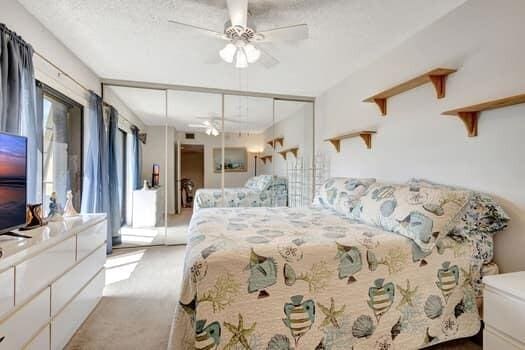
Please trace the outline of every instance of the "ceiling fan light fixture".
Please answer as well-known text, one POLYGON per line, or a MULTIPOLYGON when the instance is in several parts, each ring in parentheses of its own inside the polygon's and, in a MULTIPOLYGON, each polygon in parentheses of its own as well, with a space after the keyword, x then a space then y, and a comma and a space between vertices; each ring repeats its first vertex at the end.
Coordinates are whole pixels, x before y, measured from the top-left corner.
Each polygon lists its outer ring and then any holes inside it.
POLYGON ((248 63, 254 63, 259 59, 261 55, 261 51, 251 44, 247 44, 244 48, 244 51, 246 55, 248 63))
POLYGON ((234 59, 237 48, 234 44, 230 43, 228 43, 223 49, 218 52, 220 56, 224 61, 228 63, 232 63, 234 59))
POLYGON ((244 50, 244 48, 239 48, 237 51, 236 56, 236 60, 235 67, 238 68, 246 68, 248 65, 248 61, 247 56, 244 50))

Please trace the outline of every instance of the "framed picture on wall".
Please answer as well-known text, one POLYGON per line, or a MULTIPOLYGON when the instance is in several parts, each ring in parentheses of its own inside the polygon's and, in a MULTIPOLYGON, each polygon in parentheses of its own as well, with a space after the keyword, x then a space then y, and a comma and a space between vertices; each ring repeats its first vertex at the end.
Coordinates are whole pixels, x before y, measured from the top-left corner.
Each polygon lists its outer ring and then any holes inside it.
MULTIPOLYGON (((247 172, 248 169, 247 164, 247 149, 243 147, 225 147, 224 151, 225 165, 225 172, 247 172)), ((219 173, 222 171, 221 160, 221 148, 214 148, 213 151, 214 173, 219 173)))

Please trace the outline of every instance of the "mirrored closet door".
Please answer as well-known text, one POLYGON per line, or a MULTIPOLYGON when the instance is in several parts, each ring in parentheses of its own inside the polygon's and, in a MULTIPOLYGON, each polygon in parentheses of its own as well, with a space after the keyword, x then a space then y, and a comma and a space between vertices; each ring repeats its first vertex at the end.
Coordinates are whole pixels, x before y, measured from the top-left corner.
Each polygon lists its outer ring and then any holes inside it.
POLYGON ((314 103, 274 97, 270 95, 193 88, 189 91, 182 88, 152 84, 126 86, 122 83, 117 85, 104 84, 105 93, 125 106, 118 111, 120 117, 115 142, 117 158, 118 174, 115 184, 118 188, 122 225, 120 229, 121 247, 186 244, 188 224, 195 211, 202 208, 263 206, 268 207, 291 206, 295 208, 311 204, 314 182, 314 103))
MULTIPOLYGON (((168 127, 166 115, 166 91, 160 90, 104 85, 104 96, 114 106, 117 119, 117 129, 113 138, 116 160, 117 172, 117 179, 110 179, 111 186, 118 186, 118 200, 120 208, 120 223, 119 238, 120 244, 114 244, 114 249, 166 244, 166 221, 167 212, 174 211, 174 205, 173 196, 169 198, 169 190, 173 193, 174 183, 170 182, 173 177, 173 149, 169 155, 167 149, 168 139, 174 140, 174 131, 168 127)), ((105 109, 106 114, 112 113, 108 103, 105 109)))

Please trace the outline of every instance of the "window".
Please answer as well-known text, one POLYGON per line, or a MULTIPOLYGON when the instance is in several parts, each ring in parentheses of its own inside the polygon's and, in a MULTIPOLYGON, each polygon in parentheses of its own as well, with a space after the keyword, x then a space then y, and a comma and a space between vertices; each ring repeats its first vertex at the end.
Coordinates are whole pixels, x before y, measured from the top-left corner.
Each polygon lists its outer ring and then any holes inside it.
POLYGON ((73 194, 73 204, 76 210, 80 210, 82 184, 82 156, 83 126, 82 106, 48 87, 42 85, 43 150, 42 171, 43 177, 43 204, 45 216, 49 211, 50 196, 55 193, 59 209, 63 209, 66 201, 67 191, 71 190, 73 194))

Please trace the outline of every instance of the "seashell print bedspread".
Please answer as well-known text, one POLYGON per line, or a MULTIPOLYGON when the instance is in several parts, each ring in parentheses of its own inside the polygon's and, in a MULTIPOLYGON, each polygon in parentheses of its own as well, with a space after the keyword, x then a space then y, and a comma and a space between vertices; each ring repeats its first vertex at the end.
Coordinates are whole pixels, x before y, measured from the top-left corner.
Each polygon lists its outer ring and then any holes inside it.
POLYGON ((449 340, 476 334, 481 326, 471 283, 474 266, 471 262, 473 248, 470 242, 459 243, 446 249, 435 250, 429 255, 418 253, 411 241, 403 236, 354 222, 327 209, 305 208, 216 208, 199 210, 191 220, 180 301, 175 314, 170 349, 276 350, 351 349, 414 349, 449 340))

